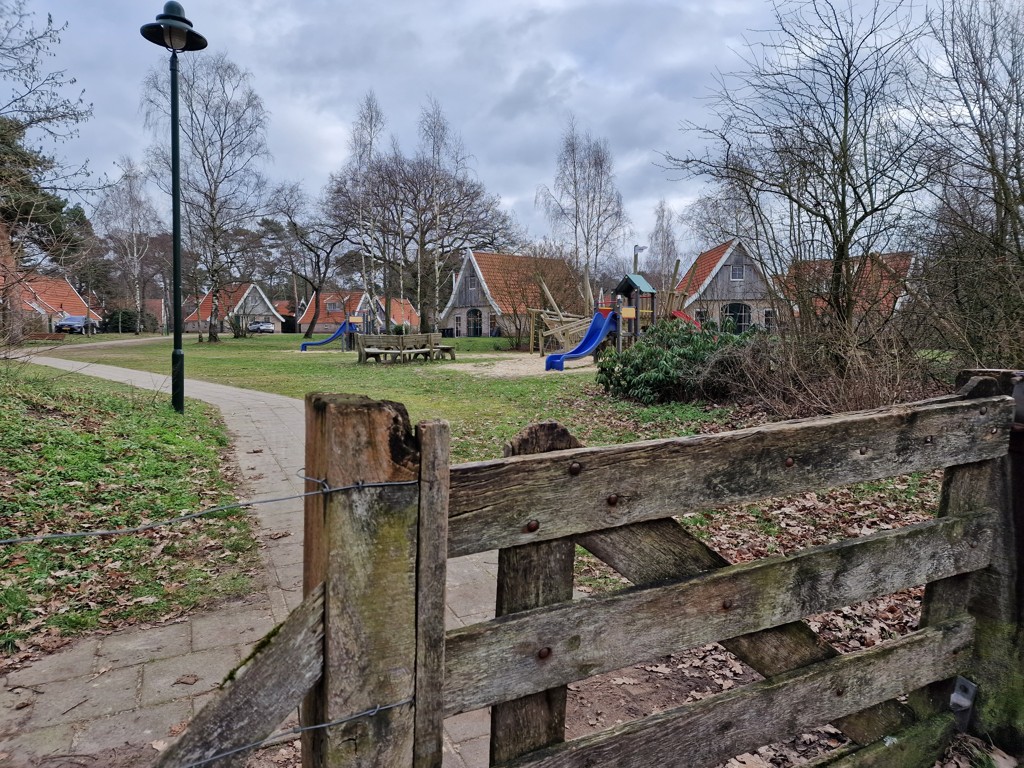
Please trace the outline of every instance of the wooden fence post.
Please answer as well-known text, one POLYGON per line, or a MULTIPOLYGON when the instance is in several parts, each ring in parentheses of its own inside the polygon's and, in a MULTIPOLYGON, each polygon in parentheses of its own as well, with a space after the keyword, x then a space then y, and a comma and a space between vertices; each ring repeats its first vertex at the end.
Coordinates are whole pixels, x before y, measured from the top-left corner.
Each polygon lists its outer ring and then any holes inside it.
POLYGON ((311 394, 307 396, 307 476, 323 483, 324 493, 307 498, 304 587, 308 592, 319 578, 324 582, 324 676, 304 702, 301 722, 306 726, 339 721, 336 725, 304 732, 303 763, 307 768, 339 768, 343 766, 398 768, 440 766, 440 707, 428 707, 440 694, 441 676, 436 653, 419 665, 420 639, 443 635, 443 598, 446 549, 442 544, 446 539, 448 434, 446 424, 422 424, 419 436, 413 434, 404 406, 358 396, 311 394), (426 739, 423 750, 415 748, 418 734, 426 739), (422 713, 417 706, 422 700, 428 706, 422 713), (440 590, 440 603, 430 589, 440 590))
MULTIPOLYGON (((1001 512, 1000 528, 994 540, 992 564, 989 568, 970 577, 956 577, 929 586, 923 609, 922 625, 941 621, 966 604, 976 623, 973 663, 967 674, 979 685, 971 729, 1017 755, 1024 751, 1024 618, 1022 582, 1024 562, 1024 424, 1014 423, 1010 431, 1010 452, 1008 457, 948 468, 944 477, 940 515, 959 515, 987 506, 1001 512)), ((957 382, 966 397, 983 397, 999 394, 1012 395, 1014 372, 1002 370, 977 370, 962 372, 957 382)), ((948 688, 942 697, 948 701, 948 688)))
MULTIPOLYGON (((572 599, 575 546, 570 539, 561 539, 499 550, 496 610, 498 616, 572 599)), ((566 704, 566 690, 564 686, 493 706, 491 712, 490 763, 495 764, 505 762, 539 748, 564 740, 566 704)), ((580 447, 580 443, 562 426, 552 421, 529 426, 515 437, 505 448, 506 457, 580 447)))

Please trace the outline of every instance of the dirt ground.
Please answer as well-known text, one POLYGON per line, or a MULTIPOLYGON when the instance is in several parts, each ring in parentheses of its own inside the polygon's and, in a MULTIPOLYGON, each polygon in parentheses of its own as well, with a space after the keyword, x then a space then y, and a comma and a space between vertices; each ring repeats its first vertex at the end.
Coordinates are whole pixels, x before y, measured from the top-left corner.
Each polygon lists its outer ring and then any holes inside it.
MULTIPOLYGON (((515 378, 527 376, 552 375, 560 375, 557 371, 545 372, 545 356, 521 352, 507 352, 490 355, 473 355, 477 359, 472 362, 457 362, 445 366, 483 377, 506 378, 515 378)), ((591 355, 582 358, 565 361, 565 373, 594 372, 596 368, 591 355)))

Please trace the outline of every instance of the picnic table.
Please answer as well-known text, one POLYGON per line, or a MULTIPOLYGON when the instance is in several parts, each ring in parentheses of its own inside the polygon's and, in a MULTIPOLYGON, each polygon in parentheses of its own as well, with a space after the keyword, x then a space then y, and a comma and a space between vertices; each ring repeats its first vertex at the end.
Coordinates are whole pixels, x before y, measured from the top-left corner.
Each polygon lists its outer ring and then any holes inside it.
POLYGON ((425 360, 437 360, 447 356, 454 361, 455 357, 454 346, 441 344, 442 335, 438 333, 420 333, 416 334, 357 334, 355 338, 359 363, 365 363, 372 359, 379 363, 384 361, 397 362, 409 362, 419 357, 425 360))

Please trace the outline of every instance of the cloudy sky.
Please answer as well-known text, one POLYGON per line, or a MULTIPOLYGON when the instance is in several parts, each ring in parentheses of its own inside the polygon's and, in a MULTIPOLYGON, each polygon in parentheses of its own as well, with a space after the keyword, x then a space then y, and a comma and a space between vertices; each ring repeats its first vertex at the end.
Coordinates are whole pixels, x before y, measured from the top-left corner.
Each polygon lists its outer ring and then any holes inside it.
MULTIPOLYGON (((682 152, 693 140, 678 130, 682 120, 704 121, 705 103, 716 69, 733 69, 746 31, 765 27, 770 12, 766 0, 509 0, 499 3, 492 0, 382 0, 360 3, 318 0, 186 0, 185 13, 211 45, 254 74, 253 84, 272 114, 268 141, 275 160, 268 170, 275 180, 298 180, 315 193, 346 160, 349 131, 361 98, 372 88, 388 118, 387 128, 409 153, 416 147, 416 121, 428 95, 437 99, 473 157, 477 175, 538 239, 549 230, 534 204, 537 186, 552 183, 559 139, 571 111, 579 126, 610 142, 618 183, 636 232, 630 242, 645 243, 653 224, 653 208, 662 196, 678 211, 697 189, 657 166, 660 151, 682 152)), ((166 72, 167 54, 142 38, 138 29, 162 11, 162 0, 30 0, 38 15, 69 23, 53 63, 77 78, 96 114, 77 140, 59 149, 69 160, 87 156, 94 171, 114 173, 114 161, 125 152, 139 159, 152 137, 144 128, 138 106, 142 78, 154 66, 166 72)))

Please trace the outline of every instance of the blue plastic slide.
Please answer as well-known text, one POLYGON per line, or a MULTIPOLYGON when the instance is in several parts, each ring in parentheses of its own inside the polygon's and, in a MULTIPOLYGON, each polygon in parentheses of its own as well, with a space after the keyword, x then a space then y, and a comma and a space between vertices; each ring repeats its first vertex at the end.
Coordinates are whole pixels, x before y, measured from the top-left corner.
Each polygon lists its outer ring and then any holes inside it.
POLYGON ((564 371, 564 360, 579 358, 591 354, 606 337, 611 332, 616 331, 618 324, 618 315, 614 312, 610 312, 607 317, 599 313, 595 315, 582 341, 573 349, 567 352, 551 354, 546 357, 545 370, 553 370, 564 371))
POLYGON ((318 341, 303 342, 300 347, 300 351, 305 352, 307 347, 325 345, 332 342, 346 334, 357 330, 355 325, 345 321, 341 325, 329 338, 318 341))

